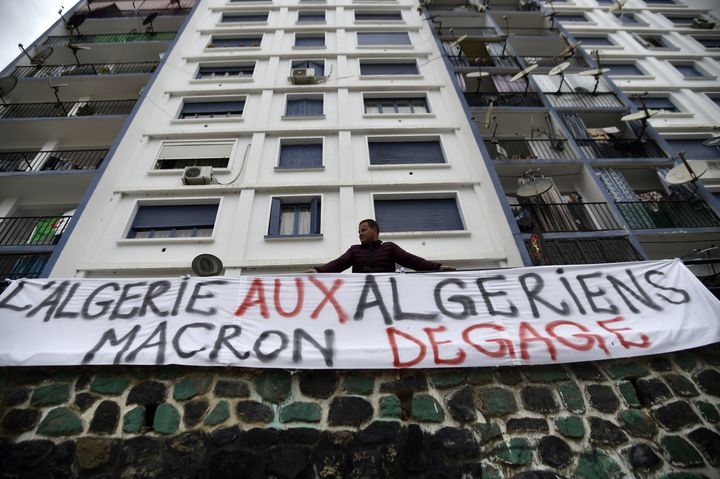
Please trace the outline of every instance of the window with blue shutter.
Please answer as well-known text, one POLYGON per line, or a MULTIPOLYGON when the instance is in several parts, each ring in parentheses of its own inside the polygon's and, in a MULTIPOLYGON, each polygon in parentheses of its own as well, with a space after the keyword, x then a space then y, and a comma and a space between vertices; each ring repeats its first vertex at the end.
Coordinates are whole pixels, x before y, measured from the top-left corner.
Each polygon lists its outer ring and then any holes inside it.
POLYGON ((322 168, 322 161, 323 147, 322 143, 308 143, 304 144, 286 143, 282 143, 280 149, 280 156, 278 164, 278 168, 285 169, 310 168, 322 168))
POLYGON ((608 74, 612 76, 637 76, 645 74, 634 64, 608 64, 604 63, 601 65, 605 68, 609 68, 610 70, 608 74))
POLYGON ((313 61, 309 60, 295 60, 297 61, 292 61, 291 66, 292 69, 301 68, 310 68, 314 70, 314 76, 324 76, 324 61, 320 60, 313 61))
POLYGON ((361 75, 415 75, 419 74, 418 68, 415 62, 380 63, 378 63, 361 61, 360 66, 360 71, 361 75))
POLYGON ((235 116, 242 116, 244 108, 244 100, 236 101, 195 102, 188 102, 184 103, 179 118, 183 119, 194 118, 234 117, 235 116))
POLYGON ((358 44, 362 46, 385 45, 411 45, 409 34, 406 32, 357 32, 358 44))
POLYGON ((417 199, 387 200, 374 200, 375 218, 383 232, 439 231, 458 230, 464 229, 455 198, 419 198, 417 199))
POLYGON ((156 206, 146 205, 139 207, 127 236, 129 238, 168 238, 191 237, 207 237, 212 235, 218 208, 218 204, 202 204, 200 205, 160 205, 156 206))
POLYGON ((221 66, 205 66, 201 65, 199 68, 198 73, 196 78, 201 79, 224 77, 243 77, 252 76, 254 71, 254 64, 247 64, 245 65, 221 66))
MULTIPOLYGON (((645 106, 649 109, 658 110, 662 110, 670 112, 678 112, 679 110, 675 104, 667 97, 649 97, 644 99, 645 106)), ((642 102, 637 99, 629 99, 638 109, 642 109, 642 102)))
POLYGON ((445 160, 439 140, 417 141, 380 141, 371 139, 368 144, 370 161, 370 165, 422 164, 445 163, 445 160))
POLYGON ((286 116, 295 117, 315 117, 323 115, 323 100, 315 98, 288 98, 286 108, 286 116))
POLYGON ((366 96, 364 99, 364 109, 366 114, 425 114, 430 112, 430 110, 425 97, 414 97, 394 98, 366 96))
POLYGON ((702 77, 706 75, 697 69, 693 64, 687 64, 675 63, 671 62, 672 66, 681 73, 684 77, 702 77))
POLYGON ((325 47, 325 34, 301 35, 296 34, 294 47, 325 47))
POLYGON ((221 23, 237 23, 260 22, 266 22, 268 18, 268 11, 263 13, 249 14, 223 14, 221 18, 221 23))
POLYGON ((211 41, 211 45, 216 48, 225 48, 248 47, 260 47, 262 40, 262 36, 240 37, 213 37, 211 41))
POLYGON ((400 12, 376 13, 362 13, 355 11, 355 20, 358 21, 378 22, 391 21, 402 21, 402 16, 400 12))
POLYGON ((315 197, 309 200, 297 201, 284 198, 272 198, 271 203, 271 210, 268 231, 268 237, 316 236, 320 234, 320 197, 315 197))
POLYGON ((325 11, 299 11, 298 14, 298 23, 320 23, 325 22, 325 11))

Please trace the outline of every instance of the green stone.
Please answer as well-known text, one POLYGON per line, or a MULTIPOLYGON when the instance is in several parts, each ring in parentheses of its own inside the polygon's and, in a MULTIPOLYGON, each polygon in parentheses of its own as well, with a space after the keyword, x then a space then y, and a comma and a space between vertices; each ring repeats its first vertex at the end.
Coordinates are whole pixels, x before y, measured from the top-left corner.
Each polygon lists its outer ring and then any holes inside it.
POLYGON ((499 367, 494 370, 496 374, 498 382, 499 382, 505 385, 514 385, 518 384, 523 381, 523 377, 521 373, 520 368, 515 366, 511 366, 507 367, 499 367))
POLYGON ((637 410, 623 410, 618 413, 618 418, 623 428, 624 429, 633 436, 638 437, 652 438, 657 433, 657 427, 654 421, 645 413, 637 410))
POLYGON ((74 372, 70 371, 59 371, 53 375, 53 381, 62 382, 73 382, 77 376, 78 375, 74 372))
POLYGON ((696 354, 692 352, 688 351, 682 351, 674 353, 674 359, 677 365, 682 369, 686 371, 691 371, 695 368, 696 364, 696 354))
POLYGON ((487 384, 493 381, 491 370, 490 368, 474 368, 466 371, 467 382, 471 384, 478 385, 482 385, 487 384))
POLYGON ((619 384, 619 389, 622 396, 626 403, 630 407, 641 407, 641 404, 637 396, 637 393, 632 383, 628 381, 624 381, 619 384))
POLYGON ((174 390, 174 399, 178 401, 183 401, 205 393, 209 390, 213 380, 212 376, 205 376, 201 377, 191 377, 185 378, 175 385, 174 390))
POLYGON ((605 369, 609 376, 614 379, 624 379, 632 377, 640 377, 649 374, 649 370, 645 365, 635 362, 620 362, 607 366, 605 369))
POLYGON ((682 375, 678 374, 668 374, 664 376, 664 378, 671 388, 678 396, 689 397, 696 396, 699 394, 693 383, 686 377, 682 375))
POLYGON ((431 383, 436 389, 446 389, 458 386, 465 382, 465 374, 460 370, 450 370, 446 371, 433 372, 429 374, 431 383))
POLYGON ((180 423, 180 415, 176 409, 171 404, 163 403, 157 407, 154 418, 153 427, 156 432, 163 434, 171 434, 177 431, 180 423))
POLYGON ((494 439, 502 438, 502 433, 499 427, 496 423, 475 423, 474 427, 480 436, 480 441, 482 445, 494 439))
POLYGON ((118 395, 123 393, 128 387, 130 383, 130 380, 126 378, 118 376, 97 376, 90 382, 90 390, 103 394, 112 395, 118 395))
POLYGON ((424 394, 413 395, 412 402, 412 416, 416 419, 423 422, 433 422, 438 423, 444 421, 444 412, 441 406, 431 395, 424 394))
POLYGON ((503 477, 501 472, 497 469, 487 464, 482 464, 482 472, 481 479, 502 479, 503 477))
POLYGON ((142 429, 144 422, 145 411, 145 407, 141 406, 137 406, 126 413, 123 418, 123 429, 122 427, 124 433, 140 433, 142 429))
POLYGON ((707 421, 713 424, 720 422, 720 415, 717 410, 715 406, 710 403, 703 401, 697 401, 695 404, 706 421, 707 421))
POLYGON ((599 450, 596 449, 591 452, 587 452, 580 455, 577 468, 575 469, 573 477, 585 479, 619 479, 626 476, 614 460, 599 450))
POLYGON ((689 442, 678 436, 666 436, 661 441, 662 445, 668 453, 670 457, 670 463, 677 466, 688 467, 702 466, 704 464, 702 458, 699 453, 689 442))
POLYGON ((213 426, 222 423, 228 419, 230 415, 229 410, 228 402, 225 400, 221 400, 213 409, 207 416, 204 421, 205 425, 213 426))
POLYGON ((577 384, 573 383, 561 383, 558 388, 563 402, 568 410, 573 413, 579 414, 585 412, 585 405, 582 392, 577 384))
POLYGON ((481 409, 484 414, 491 416, 499 416, 517 412, 517 406, 515 398, 512 391, 503 388, 495 387, 480 388, 479 395, 481 402, 481 409))
POLYGON ((68 408, 64 407, 60 407, 51 410, 38 426, 37 434, 47 436, 63 436, 77 434, 83 432, 83 426, 81 420, 68 408))
POLYGON ((68 401, 70 394, 70 384, 62 383, 56 383, 38 387, 34 390, 31 399, 31 406, 46 406, 66 403, 68 401))
POLYGON ((174 380, 178 378, 183 374, 181 370, 177 367, 171 366, 164 366, 157 370, 155 377, 158 380, 174 380))
POLYGON ((346 377, 343 383, 343 390, 347 393, 357 395, 367 395, 372 394, 374 387, 374 378, 370 376, 356 375, 351 375, 346 377))
POLYGON ((658 479, 708 479, 707 475, 685 472, 673 472, 662 475, 658 479))
POLYGON ((522 369, 529 381, 534 382, 546 383, 562 381, 568 379, 568 375, 566 371, 562 366, 552 365, 542 365, 538 366, 529 366, 522 369))
POLYGON ((296 422, 303 422, 316 423, 320 421, 322 413, 322 411, 318 404, 310 402, 294 402, 281 408, 279 412, 279 420, 281 423, 296 422))
POLYGON ((565 417, 559 417, 555 420, 555 424, 559 432, 564 436, 570 438, 583 438, 585 434, 585 427, 582 418, 578 416, 569 416, 565 417))
POLYGON ((255 386, 257 391, 264 400, 273 403, 280 403, 287 399, 290 393, 291 381, 290 375, 287 371, 274 370, 270 371, 265 371, 258 375, 255 381, 255 386))
POLYGON ((495 449, 494 454, 498 459, 507 464, 514 465, 519 465, 528 464, 532 459, 532 450, 527 440, 520 438, 514 438, 510 440, 509 444, 505 443, 495 449))
POLYGON ((400 399, 395 395, 385 395, 380 398, 379 403, 379 411, 380 417, 385 418, 402 418, 402 407, 400 399))

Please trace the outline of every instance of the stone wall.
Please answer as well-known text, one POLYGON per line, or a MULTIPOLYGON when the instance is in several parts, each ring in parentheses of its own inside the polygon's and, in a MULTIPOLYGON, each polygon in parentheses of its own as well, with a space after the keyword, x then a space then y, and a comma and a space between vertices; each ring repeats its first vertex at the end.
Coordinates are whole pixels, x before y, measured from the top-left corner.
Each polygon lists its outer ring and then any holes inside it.
POLYGON ((400 371, 289 372, 281 370, 121 367, 83 368, 8 368, 0 370, 1 423, 0 452, 0 477, 305 477, 406 477, 548 478, 555 477, 604 478, 633 477, 679 479, 720 477, 720 347, 716 346, 629 361, 609 361, 558 366, 400 371))

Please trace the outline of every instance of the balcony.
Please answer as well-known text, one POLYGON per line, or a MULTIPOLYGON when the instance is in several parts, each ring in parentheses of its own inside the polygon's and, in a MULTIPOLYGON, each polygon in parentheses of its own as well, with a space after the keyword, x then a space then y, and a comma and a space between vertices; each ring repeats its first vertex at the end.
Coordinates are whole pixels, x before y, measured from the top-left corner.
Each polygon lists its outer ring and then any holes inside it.
POLYGON ((664 158, 667 156, 654 140, 646 140, 640 141, 636 139, 576 139, 576 142, 584 153, 591 158, 595 159, 606 158, 664 158))
POLYGON ((506 55, 482 56, 473 58, 469 58, 463 54, 457 55, 447 55, 453 67, 458 68, 486 67, 507 68, 515 69, 520 68, 520 64, 514 56, 506 55))
POLYGON ((26 172, 49 171, 88 170, 96 170, 104 159, 109 150, 58 150, 53 151, 11 152, 0 152, 0 172, 26 172))
POLYGON ((567 141, 563 139, 505 139, 500 138, 492 140, 485 140, 485 144, 493 160, 507 161, 508 160, 527 160, 538 159, 572 161, 576 161, 577 157, 572 152, 567 145, 567 141))
POLYGON ((57 244, 72 216, 65 216, 60 215, 56 216, 11 217, 0 218, 0 246, 49 246, 57 244))
MULTIPOLYGON (((548 262, 546 264, 560 265, 565 264, 587 264, 637 261, 643 259, 626 237, 613 238, 573 239, 544 239, 541 247, 548 262)), ((542 264, 534 256, 528 240, 526 245, 535 265, 542 264)))
POLYGON ((581 109, 585 108, 589 109, 604 108, 623 108, 624 106, 620 100, 616 97, 614 93, 598 93, 594 94, 589 92, 583 93, 546 93, 546 97, 551 105, 557 108, 576 108, 581 109))
POLYGON ((547 67, 552 68, 563 62, 570 62, 571 67, 582 68, 587 68, 589 67, 586 61, 581 57, 575 56, 571 57, 547 56, 530 55, 528 56, 521 56, 527 65, 537 64, 540 67, 547 67))
POLYGON ((105 63, 74 65, 76 64, 64 65, 22 66, 15 68, 12 76, 18 78, 37 78, 67 76, 94 75, 102 76, 109 75, 136 74, 148 74, 153 72, 157 66, 159 62, 135 62, 133 63, 105 63))
POLYGON ((137 100, 110 100, 103 101, 62 102, 62 106, 58 103, 23 103, 0 105, 0 119, 13 119, 36 118, 59 117, 77 117, 107 115, 126 115, 130 113, 137 100))
POLYGON ((484 92, 464 92, 465 99, 470 107, 487 107, 491 102, 494 106, 501 107, 542 107, 543 103, 537 93, 531 92, 526 93, 520 92, 484 92))
POLYGON ((618 209, 629 224, 631 228, 636 229, 690 228, 720 228, 720 220, 709 206, 704 201, 679 201, 663 200, 654 202, 617 202, 618 209))
POLYGON ((102 34, 71 36, 49 36, 44 43, 45 46, 66 46, 72 44, 104 44, 119 43, 142 42, 168 42, 174 40, 176 32, 148 32, 146 33, 134 33, 102 34))
POLYGON ((0 293, 9 285, 4 280, 9 280, 23 278, 38 278, 47 262, 51 253, 33 253, 31 254, 0 254, 0 293))
POLYGON ((517 205, 512 207, 515 218, 522 233, 531 233, 536 224, 543 233, 570 232, 605 231, 622 229, 606 203, 558 203, 554 204, 517 205))

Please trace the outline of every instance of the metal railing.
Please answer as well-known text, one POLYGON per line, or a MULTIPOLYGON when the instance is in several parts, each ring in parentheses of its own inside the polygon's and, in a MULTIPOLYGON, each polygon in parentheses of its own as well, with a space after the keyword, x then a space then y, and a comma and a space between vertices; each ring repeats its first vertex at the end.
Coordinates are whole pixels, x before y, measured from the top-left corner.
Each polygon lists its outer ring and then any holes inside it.
POLYGON ((109 100, 107 101, 96 101, 62 102, 62 106, 58 103, 24 103, 0 105, 0 119, 21 118, 64 117, 73 117, 107 115, 125 115, 130 113, 137 100, 109 100))
POLYGON ((494 56, 469 58, 464 55, 448 55, 448 58, 453 66, 461 68, 482 67, 515 68, 519 68, 520 65, 515 57, 507 55, 503 56, 494 56))
POLYGON ((614 93, 599 93, 595 94, 589 93, 564 93, 558 94, 546 92, 546 97, 551 105, 557 108, 621 108, 625 105, 616 97, 614 93))
POLYGON ((537 107, 544 106, 537 93, 531 92, 526 93, 520 92, 464 92, 465 99, 470 107, 486 107, 492 102, 494 106, 537 107))
POLYGON ((64 232, 72 216, 39 216, 35 217, 0 217, 0 246, 20 246, 25 245, 42 246, 58 244, 57 243, 64 232))
POLYGON ((42 271, 50 256, 50 253, 30 253, 28 254, 0 254, 0 293, 5 290, 8 284, 5 280, 25 278, 39 278, 42 271))
POLYGON ((704 201, 669 201, 645 202, 617 202, 617 207, 632 229, 693 228, 720 227, 720 219, 704 201))
POLYGON ((108 150, 104 149, 102 150, 69 150, 47 151, 17 152, 0 152, 0 172, 20 172, 43 171, 86 170, 92 170, 97 169, 107 154, 108 150))
POLYGON ((571 203, 518 205, 512 207, 514 216, 522 233, 530 233, 536 224, 544 233, 555 232, 573 232, 618 230, 623 229, 613 215, 607 203, 571 203))
POLYGON ((668 156, 663 151, 654 140, 622 139, 604 140, 582 139, 576 139, 577 144, 579 145, 583 152, 592 158, 664 158, 668 156))
POLYGON ((47 46, 65 46, 71 44, 80 44, 87 43, 91 44, 112 43, 145 42, 167 42, 171 41, 175 38, 176 32, 143 32, 139 33, 98 34, 92 35, 62 36, 49 36, 43 44, 47 46))
POLYGON ((564 62, 569 62, 574 67, 584 68, 589 66, 585 60, 581 57, 576 56, 567 58, 556 56, 520 56, 528 64, 537 64, 541 67, 553 67, 564 62))
POLYGON ((485 144, 488 149, 491 156, 494 160, 516 160, 539 159, 566 160, 577 160, 577 156, 572 153, 567 146, 567 141, 563 139, 557 139, 551 140, 547 139, 537 140, 515 139, 485 140, 485 144))
MULTIPOLYGON (((586 264, 637 261, 643 259, 626 237, 616 238, 570 239, 546 239, 542 241, 541 248, 548 264, 586 264)), ((541 264, 534 255, 529 241, 525 242, 535 265, 541 264)))
POLYGON ((438 28, 436 27, 438 34, 442 36, 451 36, 458 37, 463 35, 467 35, 471 37, 492 37, 502 35, 493 27, 446 27, 438 28), (453 32, 449 32, 451 28, 453 32))
POLYGON ((152 73, 158 65, 158 62, 137 62, 133 63, 104 63, 75 65, 77 64, 61 65, 23 66, 15 68, 12 76, 18 78, 32 78, 82 75, 114 75, 129 74, 152 73))
POLYGON ((153 9, 143 8, 138 10, 104 9, 106 10, 97 9, 90 12, 86 11, 81 12, 88 18, 106 18, 129 17, 137 17, 144 18, 151 14, 155 13, 159 16, 179 16, 186 15, 190 12, 191 8, 157 8, 153 9))

